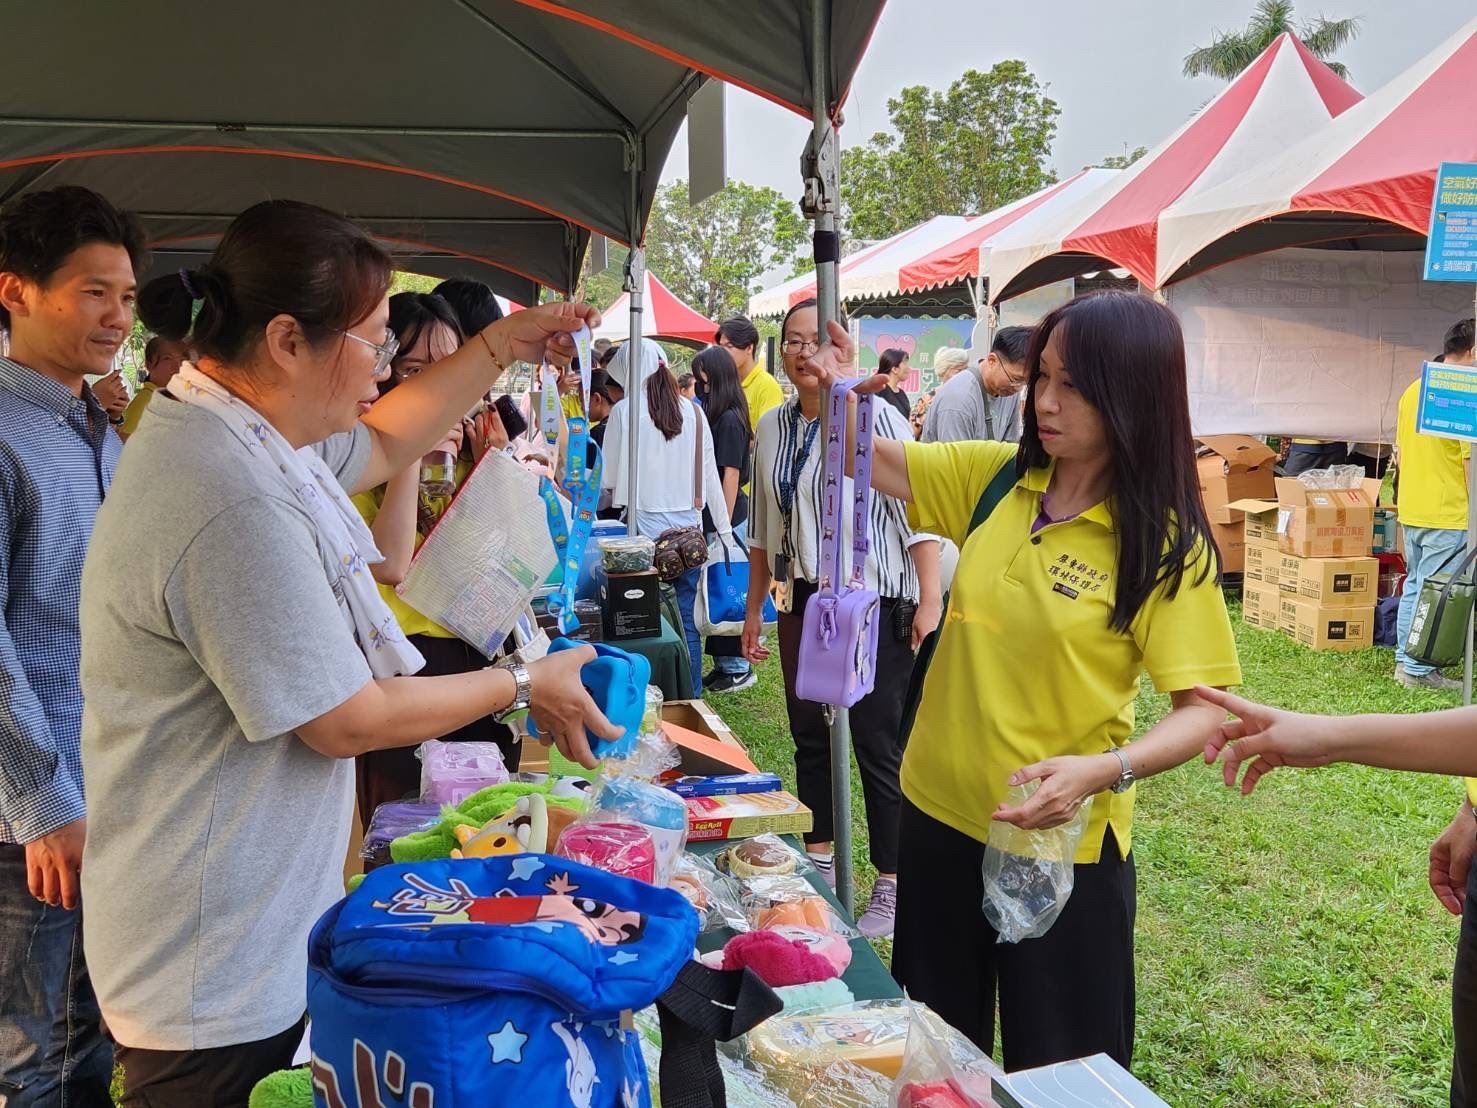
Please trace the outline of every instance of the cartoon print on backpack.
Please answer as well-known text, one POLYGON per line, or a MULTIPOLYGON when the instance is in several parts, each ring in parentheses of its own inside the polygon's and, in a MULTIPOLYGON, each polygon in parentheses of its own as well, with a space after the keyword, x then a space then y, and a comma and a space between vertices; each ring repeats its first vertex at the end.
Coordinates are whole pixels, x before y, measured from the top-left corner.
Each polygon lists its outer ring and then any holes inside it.
POLYGON ((569 1055, 564 1067, 567 1088, 572 1104, 577 1108, 591 1108, 595 1086, 599 1081, 593 1056, 581 1037, 584 1023, 574 1022, 572 1034, 564 1020, 551 1024, 551 1029, 560 1040, 569 1055))
MULTIPOLYGON (((406 1062, 394 1051, 386 1051, 382 1073, 374 1051, 357 1037, 352 1043, 354 1095, 359 1108, 374 1108, 391 1100, 405 1103, 408 1108, 434 1108, 435 1090, 430 1084, 423 1082, 410 1082, 407 1099, 406 1062)), ((327 1108, 346 1108, 347 1104, 337 1071, 315 1053, 310 1058, 310 1076, 312 1088, 322 1099, 327 1108)))
POLYGON ((618 946, 639 942, 645 931, 646 919, 636 911, 618 908, 593 898, 574 896, 579 887, 572 883, 567 873, 556 875, 546 883, 549 895, 523 896, 506 889, 492 896, 476 896, 460 878, 448 878, 448 888, 441 888, 410 872, 404 875, 406 887, 396 891, 389 901, 374 901, 374 906, 395 917, 411 916, 430 917, 415 922, 384 924, 378 926, 423 929, 436 925, 470 923, 535 927, 549 932, 557 925, 574 925, 591 944, 618 946))

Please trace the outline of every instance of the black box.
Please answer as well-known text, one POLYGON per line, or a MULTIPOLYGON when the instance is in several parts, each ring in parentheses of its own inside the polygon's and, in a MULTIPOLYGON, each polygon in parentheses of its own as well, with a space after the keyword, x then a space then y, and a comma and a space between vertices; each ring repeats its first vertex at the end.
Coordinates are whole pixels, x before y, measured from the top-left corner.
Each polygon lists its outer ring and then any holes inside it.
POLYGON ((658 636, 661 632, 660 580, 654 570, 640 573, 608 575, 606 584, 602 589, 605 639, 615 641, 658 636))

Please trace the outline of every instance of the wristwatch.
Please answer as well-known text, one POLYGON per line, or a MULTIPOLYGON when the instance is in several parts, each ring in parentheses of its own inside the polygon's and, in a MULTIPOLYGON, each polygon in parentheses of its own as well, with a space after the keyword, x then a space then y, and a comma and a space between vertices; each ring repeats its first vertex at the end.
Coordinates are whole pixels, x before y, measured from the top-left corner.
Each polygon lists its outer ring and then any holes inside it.
POLYGON ((1135 784, 1135 775, 1129 757, 1121 747, 1111 747, 1110 752, 1116 756, 1120 764, 1121 770, 1117 781, 1109 787, 1113 793, 1118 794, 1125 792, 1135 784))
POLYGON ((507 723, 526 714, 531 704, 531 679, 526 667, 522 663, 513 662, 503 668, 515 679, 515 695, 511 704, 495 717, 499 723, 507 723))

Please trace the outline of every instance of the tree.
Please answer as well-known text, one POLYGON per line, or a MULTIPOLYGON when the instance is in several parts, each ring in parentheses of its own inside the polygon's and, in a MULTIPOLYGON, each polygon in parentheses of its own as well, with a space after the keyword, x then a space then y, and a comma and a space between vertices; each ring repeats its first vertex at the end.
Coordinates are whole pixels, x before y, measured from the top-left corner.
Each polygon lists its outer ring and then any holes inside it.
POLYGON ((1248 26, 1240 31, 1223 32, 1217 29, 1215 39, 1210 45, 1193 50, 1184 60, 1184 75, 1190 77, 1209 75, 1228 81, 1236 77, 1282 33, 1289 32, 1297 36, 1314 56, 1322 60, 1340 77, 1348 78, 1348 67, 1330 57, 1356 38, 1360 28, 1360 18, 1329 19, 1321 16, 1297 26, 1293 23, 1294 4, 1289 0, 1259 0, 1248 26))
POLYGON ((712 320, 747 310, 748 299, 757 289, 758 276, 779 266, 797 273, 804 265, 802 250, 808 243, 808 229, 796 205, 773 189, 730 180, 723 190, 694 207, 688 204, 686 181, 675 181, 659 189, 647 228, 647 265, 679 298, 712 320))
POLYGON ((1141 145, 1129 152, 1125 143, 1124 153, 1108 155, 1098 164, 1103 168, 1118 169, 1125 169, 1146 155, 1148 151, 1146 146, 1141 145))
POLYGON ((1007 59, 984 72, 969 68, 943 92, 911 85, 887 103, 892 132, 878 132, 863 146, 842 150, 842 194, 846 207, 845 229, 849 236, 872 239, 886 237, 939 214, 979 214, 1028 195, 1056 180, 1047 164, 1061 111, 1023 61, 1007 59))

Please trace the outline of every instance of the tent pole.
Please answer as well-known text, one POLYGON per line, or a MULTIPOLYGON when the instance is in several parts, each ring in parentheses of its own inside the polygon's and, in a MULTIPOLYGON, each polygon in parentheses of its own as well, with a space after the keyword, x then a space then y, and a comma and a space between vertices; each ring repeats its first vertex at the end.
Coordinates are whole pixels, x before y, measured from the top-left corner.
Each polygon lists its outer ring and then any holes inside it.
MULTIPOLYGON (((805 155, 805 198, 801 203, 806 215, 816 221, 814 242, 819 332, 823 340, 828 322, 839 318, 838 279, 839 238, 837 224, 839 179, 837 134, 830 113, 831 50, 830 46, 831 0, 811 0, 811 72, 813 132, 805 155)), ((834 868, 837 896, 846 910, 855 915, 854 867, 852 847, 851 738, 848 710, 829 706, 834 835, 834 868)), ((823 400, 821 408, 823 422, 827 406, 823 400)), ((822 435, 829 433, 823 424, 822 435)))
POLYGON ((638 416, 638 407, 642 394, 642 325, 645 273, 644 249, 640 225, 640 159, 633 159, 629 172, 630 186, 630 236, 632 244, 625 269, 625 290, 629 295, 629 334, 628 369, 625 396, 627 402, 626 421, 626 436, 628 457, 627 522, 628 535, 636 536, 637 526, 639 437, 641 422, 638 416))

